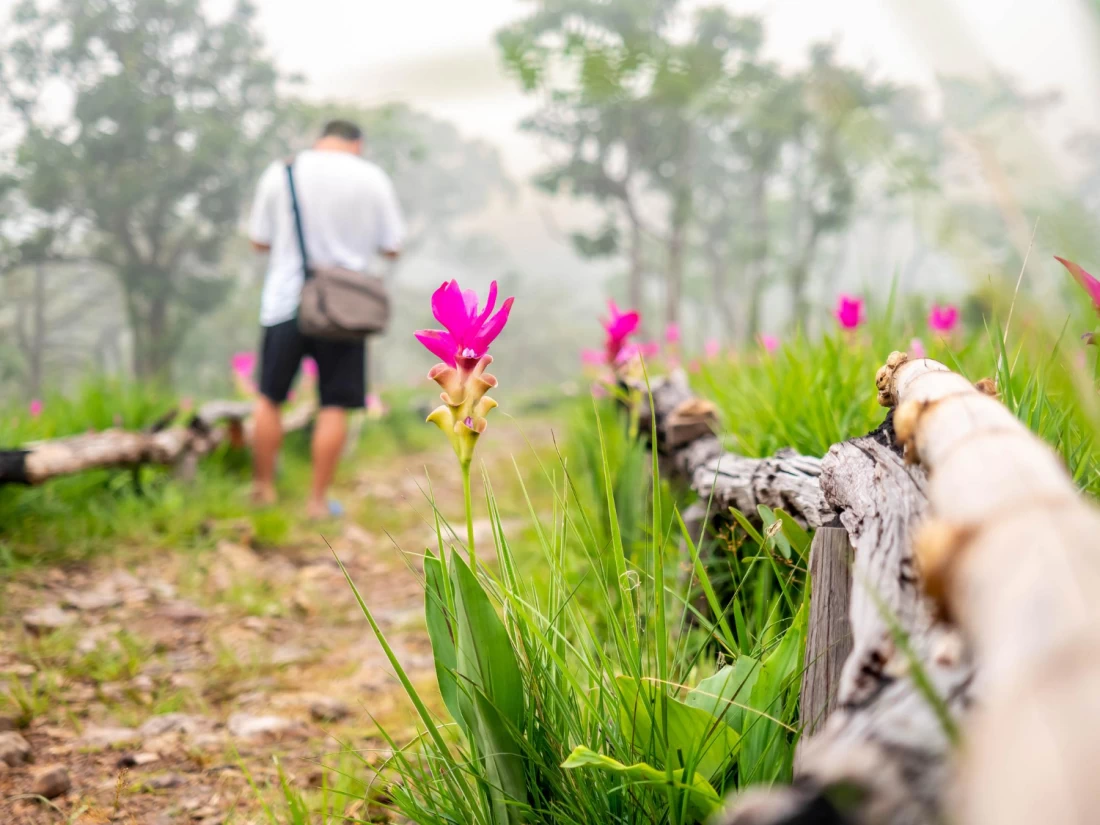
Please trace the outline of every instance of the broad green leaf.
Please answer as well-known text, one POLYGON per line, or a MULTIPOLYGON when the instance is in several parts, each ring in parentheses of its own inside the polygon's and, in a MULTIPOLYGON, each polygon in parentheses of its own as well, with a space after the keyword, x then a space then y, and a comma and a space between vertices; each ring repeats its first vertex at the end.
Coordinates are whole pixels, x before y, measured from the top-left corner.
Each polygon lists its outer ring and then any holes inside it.
POLYGON ((444 703, 451 715, 469 736, 469 728, 461 713, 456 676, 457 660, 454 632, 448 613, 451 606, 447 604, 448 594, 445 587, 443 563, 428 550, 424 559, 425 587, 425 611, 427 628, 433 651, 438 685, 444 703))
MULTIPOLYGON (((772 534, 772 540, 774 544, 780 551, 786 559, 790 560, 792 553, 792 549, 790 544, 782 529, 782 522, 777 531, 772 534)), ((773 528, 778 519, 771 509, 761 503, 757 508, 763 525, 766 536, 769 532, 769 528, 773 528)))
POLYGON ((648 783, 664 786, 669 786, 688 793, 688 810, 696 822, 704 821, 721 807, 722 800, 719 794, 701 774, 695 772, 689 784, 685 778, 685 771, 672 771, 672 783, 667 773, 644 762, 626 765, 610 757, 598 754, 583 746, 577 746, 562 764, 563 768, 570 769, 591 767, 619 774, 648 783))
POLYGON ((760 671, 760 662, 750 656, 742 655, 731 665, 724 667, 712 676, 705 679, 685 697, 685 703, 693 707, 697 707, 716 717, 721 718, 732 728, 739 733, 743 733, 744 706, 749 704, 751 693, 760 671))
POLYGON ((515 735, 515 729, 508 724, 494 704, 479 690, 474 689, 475 717, 475 734, 482 758, 485 764, 489 795, 495 825, 519 825, 523 820, 523 813, 527 806, 527 795, 522 748, 515 735))
POLYGON ((518 731, 522 731, 524 716, 523 682, 511 641, 503 624, 476 577, 461 557, 455 553, 451 559, 457 630, 456 662, 459 679, 481 690, 509 723, 518 731))
POLYGON ((797 676, 801 670, 806 630, 806 604, 804 601, 779 643, 762 662, 749 695, 748 705, 754 710, 745 712, 742 731, 743 739, 739 759, 739 777, 746 782, 765 782, 785 778, 782 774, 790 767, 777 758, 767 758, 769 754, 777 754, 783 739, 791 734, 790 730, 778 721, 793 713, 797 692, 797 676))
POLYGON ((774 509, 775 517, 783 524, 782 531, 795 550, 803 558, 807 558, 812 538, 809 532, 798 524, 792 516, 781 509, 774 509))
POLYGON ((729 725, 700 708, 691 706, 671 697, 666 697, 663 709, 659 699, 663 687, 643 682, 640 687, 631 677, 619 676, 616 680, 622 703, 620 710, 623 730, 629 734, 635 748, 659 756, 663 764, 671 764, 673 768, 692 768, 709 779, 720 778, 734 762, 740 736, 729 725), (666 714, 667 728, 662 720, 662 711, 666 714))

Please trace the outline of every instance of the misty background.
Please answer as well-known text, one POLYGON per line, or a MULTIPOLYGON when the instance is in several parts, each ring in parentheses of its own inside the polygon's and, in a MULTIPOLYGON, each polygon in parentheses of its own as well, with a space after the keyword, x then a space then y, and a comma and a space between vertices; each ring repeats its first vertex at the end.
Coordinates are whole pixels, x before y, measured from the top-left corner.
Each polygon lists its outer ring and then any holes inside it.
POLYGON ((392 273, 397 312, 390 334, 372 345, 373 380, 389 385, 418 383, 429 363, 410 332, 431 325, 427 296, 445 278, 482 288, 493 278, 518 299, 494 369, 508 386, 535 386, 576 376, 581 348, 599 346, 598 316, 607 297, 641 308, 651 338, 678 321, 688 350, 701 350, 707 338, 745 347, 761 332, 782 336, 798 325, 820 331, 840 290, 883 298, 894 279, 916 308, 930 299, 954 299, 975 319, 1004 283, 1014 284, 1035 233, 1025 284, 1039 305, 1055 307, 1072 289, 1050 258, 1054 252, 1096 266, 1096 225, 1100 212, 1100 10, 1094 0, 1001 3, 994 0, 843 0, 825 5, 794 0, 711 3, 670 0, 409 0, 400 4, 215 0, 0 0, 0 397, 27 401, 103 374, 171 382, 180 392, 212 397, 230 391, 229 356, 255 347, 263 260, 250 252, 242 229, 256 179, 267 163, 311 143, 324 120, 337 114, 358 120, 367 130, 368 155, 393 176, 411 227, 407 252, 392 273))

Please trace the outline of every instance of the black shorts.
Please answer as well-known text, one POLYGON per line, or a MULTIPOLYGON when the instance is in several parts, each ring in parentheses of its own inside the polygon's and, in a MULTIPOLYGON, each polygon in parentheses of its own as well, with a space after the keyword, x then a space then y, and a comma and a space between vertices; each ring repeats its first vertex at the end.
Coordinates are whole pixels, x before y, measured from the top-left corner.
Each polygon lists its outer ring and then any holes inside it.
POLYGON ((260 364, 260 393, 277 404, 285 402, 304 356, 312 356, 317 363, 320 403, 322 407, 364 408, 366 389, 365 360, 365 341, 332 341, 304 336, 299 330, 296 318, 263 329, 260 364))

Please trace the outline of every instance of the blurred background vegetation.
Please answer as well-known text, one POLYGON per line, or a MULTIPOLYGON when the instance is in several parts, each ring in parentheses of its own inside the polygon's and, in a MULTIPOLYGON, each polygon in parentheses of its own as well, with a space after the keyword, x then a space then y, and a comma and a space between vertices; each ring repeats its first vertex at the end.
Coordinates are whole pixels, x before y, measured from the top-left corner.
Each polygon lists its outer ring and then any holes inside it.
POLYGON ((249 252, 241 227, 259 171, 274 159, 309 145, 324 119, 351 116, 367 128, 369 155, 393 175, 412 230, 406 255, 393 274, 398 313, 391 335, 376 345, 371 368, 383 384, 415 382, 426 362, 408 332, 428 323, 424 296, 450 275, 477 286, 497 277, 506 294, 520 294, 500 376, 506 388, 560 381, 575 374, 579 349, 599 342, 593 319, 607 294, 643 310, 646 333, 656 338, 666 322, 682 323, 688 352, 714 337, 736 346, 764 333, 819 332, 839 290, 883 295, 895 279, 903 296, 968 298, 971 321, 1004 285, 1014 283, 1035 234, 1025 288, 1053 311, 1072 289, 1050 261, 1052 251, 1091 264, 1100 204, 1100 18, 1092 1, 1066 0, 1015 10, 992 35, 982 29, 991 3, 842 2, 825 15, 800 3, 702 3, 683 0, 492 0, 462 12, 423 2, 385 11, 321 0, 305 22, 275 0, 0 0, 0 229, 0 396, 19 405, 94 375, 156 379, 185 394, 216 395, 229 389, 228 356, 257 342, 256 314, 263 263, 249 252))

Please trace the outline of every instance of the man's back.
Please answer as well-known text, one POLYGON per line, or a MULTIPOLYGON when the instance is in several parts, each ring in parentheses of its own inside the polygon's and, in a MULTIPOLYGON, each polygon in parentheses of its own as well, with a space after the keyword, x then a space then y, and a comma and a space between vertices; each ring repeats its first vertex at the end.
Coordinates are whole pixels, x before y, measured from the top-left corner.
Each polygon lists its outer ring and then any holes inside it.
MULTIPOLYGON (((368 273, 375 265, 379 250, 397 250, 404 230, 392 183, 386 174, 374 164, 347 152, 308 150, 297 155, 294 165, 295 185, 301 213, 310 265, 334 265, 368 273)), ((250 226, 252 240, 272 247, 261 305, 261 325, 271 326, 293 318, 297 310, 303 279, 302 263, 295 232, 284 161, 271 164, 259 181, 250 226)))

